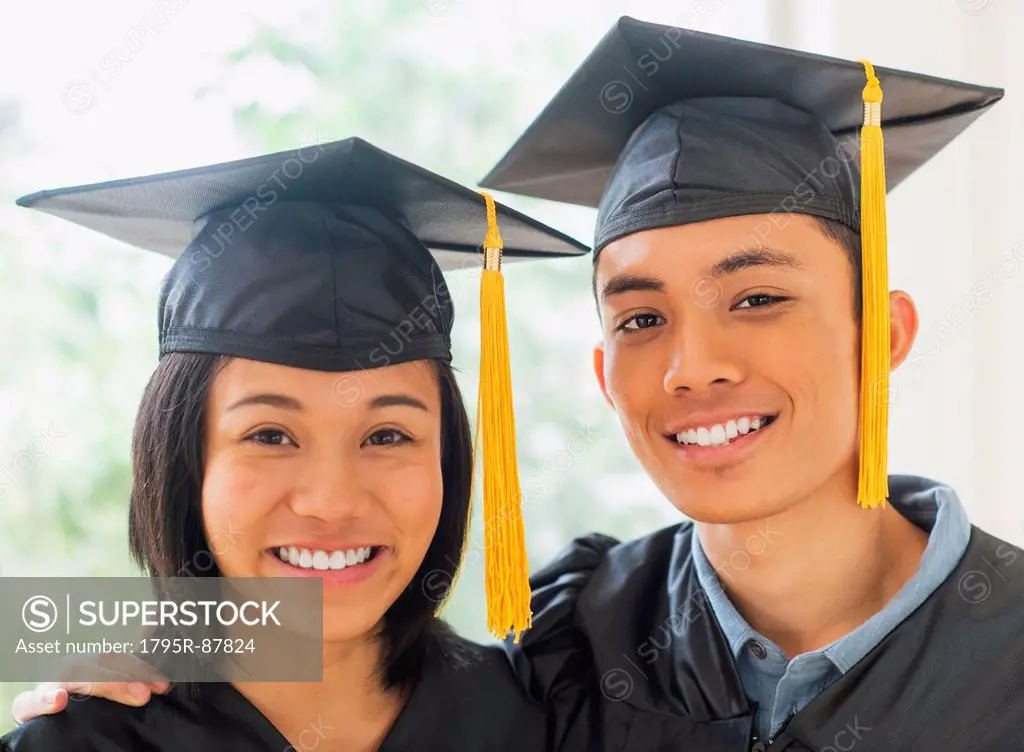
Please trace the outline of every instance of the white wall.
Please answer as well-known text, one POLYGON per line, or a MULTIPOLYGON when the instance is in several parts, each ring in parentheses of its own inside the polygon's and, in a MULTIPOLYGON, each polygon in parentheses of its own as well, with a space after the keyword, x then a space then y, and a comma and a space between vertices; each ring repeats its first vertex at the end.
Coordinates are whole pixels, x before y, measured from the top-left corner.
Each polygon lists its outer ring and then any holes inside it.
POLYGON ((1024 184, 1017 178, 1024 166, 1020 136, 1024 117, 1024 53, 1019 37, 1024 29, 1024 4, 1016 0, 862 0, 858 2, 792 0, 778 4, 774 12, 789 14, 793 38, 778 41, 849 59, 867 58, 876 64, 1006 89, 1007 97, 895 191, 889 203, 891 286, 908 290, 918 303, 922 323, 916 353, 936 352, 917 370, 907 366, 896 374, 899 396, 892 410, 892 471, 931 475, 957 487, 974 523, 1018 544, 1024 543, 1024 512, 1018 500, 1017 471, 1024 466, 1024 392, 1018 387, 1024 365, 1024 337, 1021 332, 1024 267, 1012 254, 1024 262, 1024 184), (956 304, 987 276, 991 301, 967 315, 956 304))

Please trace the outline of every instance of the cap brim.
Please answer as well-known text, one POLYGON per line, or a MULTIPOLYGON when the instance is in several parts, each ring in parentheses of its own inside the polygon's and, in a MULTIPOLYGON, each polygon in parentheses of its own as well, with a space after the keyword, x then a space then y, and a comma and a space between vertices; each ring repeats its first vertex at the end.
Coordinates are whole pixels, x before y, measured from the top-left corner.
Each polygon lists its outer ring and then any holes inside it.
MULTIPOLYGON (((617 160, 636 128, 660 108, 683 100, 707 97, 749 97, 772 98, 817 115, 852 154, 858 150, 856 135, 863 118, 861 93, 865 83, 864 68, 860 63, 622 17, 617 22, 480 185, 493 190, 587 206, 597 206, 617 160)), ((941 150, 1005 94, 1002 89, 978 86, 875 66, 884 93, 883 124, 885 134, 887 188, 891 190, 941 150)))
MULTIPOLYGON (((18 206, 40 210, 135 246, 177 258, 196 236, 201 220, 215 211, 235 206, 239 230, 258 219, 260 211, 276 201, 300 201, 366 204, 400 214, 445 270, 464 267, 467 254, 477 254, 486 229, 485 200, 479 193, 384 151, 357 137, 345 140, 231 162, 147 176, 39 192, 17 199, 18 206)), ((510 260, 583 255, 590 247, 507 206, 495 205, 506 257, 510 260)))

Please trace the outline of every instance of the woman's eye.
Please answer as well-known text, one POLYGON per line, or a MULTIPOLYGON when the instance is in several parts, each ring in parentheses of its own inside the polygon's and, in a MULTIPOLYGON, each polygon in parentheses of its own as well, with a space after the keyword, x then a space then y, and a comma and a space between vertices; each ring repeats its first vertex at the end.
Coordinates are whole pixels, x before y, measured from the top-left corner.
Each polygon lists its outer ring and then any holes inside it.
POLYGON ((282 431, 274 429, 265 429, 251 434, 247 439, 257 444, 270 445, 295 445, 293 441, 282 431))
POLYGON ((745 297, 735 308, 759 308, 770 307, 786 300, 786 298, 782 297, 765 294, 756 294, 745 297))
POLYGON ((645 313, 635 315, 629 318, 618 327, 618 330, 634 331, 651 328, 658 325, 664 323, 664 317, 654 314, 645 313))
POLYGON ((405 443, 411 439, 408 436, 394 429, 378 430, 367 439, 368 444, 376 446, 390 446, 405 443))

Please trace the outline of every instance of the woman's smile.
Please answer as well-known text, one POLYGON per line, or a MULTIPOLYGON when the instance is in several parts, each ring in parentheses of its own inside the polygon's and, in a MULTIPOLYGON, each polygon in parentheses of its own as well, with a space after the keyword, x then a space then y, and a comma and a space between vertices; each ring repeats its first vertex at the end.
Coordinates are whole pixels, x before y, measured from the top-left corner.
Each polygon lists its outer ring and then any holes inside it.
POLYGON ((325 586, 354 584, 363 582, 378 571, 383 560, 390 555, 391 550, 388 546, 368 545, 330 549, 299 546, 287 546, 277 547, 267 550, 266 554, 270 559, 275 570, 282 574, 276 576, 301 577, 322 577, 325 586))

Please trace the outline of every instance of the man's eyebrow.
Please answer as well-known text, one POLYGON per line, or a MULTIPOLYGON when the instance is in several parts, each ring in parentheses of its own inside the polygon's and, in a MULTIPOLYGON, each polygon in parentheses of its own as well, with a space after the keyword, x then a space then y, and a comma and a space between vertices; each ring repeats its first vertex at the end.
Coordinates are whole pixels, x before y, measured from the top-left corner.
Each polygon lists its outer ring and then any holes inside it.
POLYGON ((792 269, 802 269, 803 265, 792 255, 784 251, 762 246, 757 248, 737 251, 712 265, 706 270, 704 276, 716 279, 756 266, 769 266, 792 269))
MULTIPOLYGON (((703 271, 702 278, 718 279, 751 267, 764 266, 792 269, 804 269, 803 265, 790 253, 764 246, 758 248, 739 250, 720 260, 703 271)), ((621 274, 614 277, 602 286, 599 297, 602 302, 615 295, 631 292, 665 292, 665 283, 657 278, 648 276, 631 274, 621 274)))
POLYGON ((614 277, 602 286, 600 297, 602 301, 612 296, 629 292, 643 291, 664 292, 665 286, 661 280, 651 277, 627 274, 622 274, 614 277))

